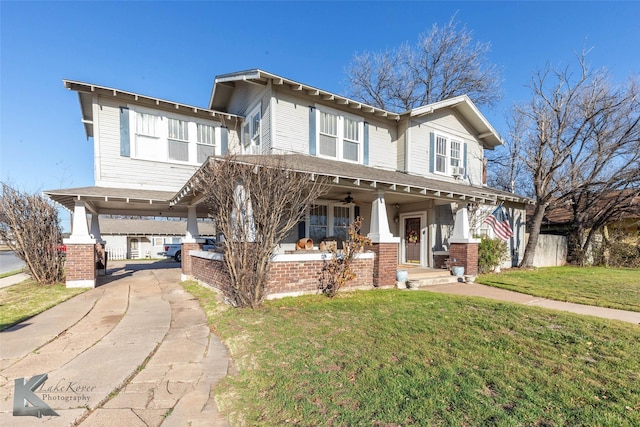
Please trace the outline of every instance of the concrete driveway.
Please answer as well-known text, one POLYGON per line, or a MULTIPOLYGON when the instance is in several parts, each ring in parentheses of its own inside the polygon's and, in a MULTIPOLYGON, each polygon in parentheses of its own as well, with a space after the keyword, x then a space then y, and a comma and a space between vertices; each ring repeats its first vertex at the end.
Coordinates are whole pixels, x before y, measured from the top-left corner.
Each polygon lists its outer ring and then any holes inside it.
POLYGON ((213 392, 214 385, 227 374, 228 358, 226 348, 209 330, 205 314, 196 300, 179 286, 180 271, 174 262, 136 263, 110 262, 108 276, 99 278, 99 286, 0 333, 0 425, 25 426, 40 425, 65 426, 77 424, 84 426, 183 426, 227 426, 226 421, 219 415, 213 392), (60 416, 13 416, 15 379, 23 378, 27 381, 38 374, 48 374, 48 379, 33 393, 60 416))

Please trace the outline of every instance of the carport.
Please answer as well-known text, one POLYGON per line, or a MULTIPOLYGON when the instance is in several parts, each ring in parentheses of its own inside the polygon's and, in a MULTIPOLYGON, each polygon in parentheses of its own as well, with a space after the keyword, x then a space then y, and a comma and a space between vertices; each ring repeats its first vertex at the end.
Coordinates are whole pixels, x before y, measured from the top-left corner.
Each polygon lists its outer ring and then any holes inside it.
POLYGON ((99 215, 122 215, 133 216, 174 217, 187 218, 187 226, 184 232, 183 243, 197 244, 199 235, 197 218, 207 218, 207 208, 197 199, 191 200, 191 204, 170 204, 176 196, 176 192, 119 188, 111 188, 95 186, 43 191, 43 193, 72 213, 72 228, 70 237, 63 241, 67 248, 66 273, 66 287, 96 287, 96 266, 99 261, 106 265, 105 245, 100 232, 99 215))

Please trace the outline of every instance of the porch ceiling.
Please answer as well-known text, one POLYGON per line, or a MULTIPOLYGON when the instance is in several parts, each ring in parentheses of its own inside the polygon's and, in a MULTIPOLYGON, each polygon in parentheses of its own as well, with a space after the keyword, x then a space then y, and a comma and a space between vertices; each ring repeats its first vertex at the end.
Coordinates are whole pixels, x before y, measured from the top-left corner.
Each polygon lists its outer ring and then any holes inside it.
MULTIPOLYGON (((292 170, 310 174, 312 178, 316 176, 327 176, 332 184, 329 193, 324 197, 337 200, 343 199, 349 191, 357 201, 370 202, 376 198, 377 191, 384 190, 387 204, 416 202, 427 199, 434 199, 444 203, 453 202, 474 202, 489 204, 506 201, 528 204, 533 203, 531 199, 521 196, 485 187, 471 186, 463 183, 447 182, 385 169, 297 154, 287 155, 254 155, 236 156, 236 161, 252 164, 264 164, 282 162, 292 170)), ((173 206, 195 203, 199 195, 194 192, 191 180, 170 200, 173 206)), ((211 157, 209 161, 222 161, 222 158, 211 157)))
MULTIPOLYGON (((76 201, 83 201, 88 211, 92 213, 118 215, 151 216, 180 217, 187 217, 187 205, 171 206, 170 201, 175 196, 175 192, 118 188, 94 187, 49 190, 42 192, 47 196, 67 209, 73 212, 76 201)), ((197 213, 199 217, 207 217, 207 212, 205 206, 197 206, 197 213)))

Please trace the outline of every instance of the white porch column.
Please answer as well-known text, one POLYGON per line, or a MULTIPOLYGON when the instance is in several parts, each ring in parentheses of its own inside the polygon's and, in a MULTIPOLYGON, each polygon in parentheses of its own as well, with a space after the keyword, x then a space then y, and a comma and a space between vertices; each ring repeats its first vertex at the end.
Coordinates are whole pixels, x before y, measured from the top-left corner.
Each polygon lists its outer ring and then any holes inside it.
POLYGON ((467 207, 459 209, 456 213, 456 215, 453 233, 449 239, 449 243, 478 243, 480 239, 474 239, 471 235, 467 207))
POLYGON ((82 244, 96 244, 96 239, 92 238, 89 231, 86 208, 83 201, 76 201, 75 203, 73 215, 72 232, 69 238, 65 239, 65 243, 82 244))
POLYGON ((196 206, 194 205, 188 207, 187 228, 184 236, 182 240, 183 243, 195 243, 199 237, 199 233, 197 219, 196 206))
POLYGON ((399 237, 394 237, 389 228, 386 206, 384 198, 384 191, 380 190, 379 189, 376 200, 373 201, 372 206, 370 231, 367 236, 372 240, 372 243, 399 243, 400 239, 399 237))
POLYGON ((249 242, 256 242, 256 228, 253 215, 251 199, 249 193, 241 182, 236 185, 234 196, 234 203, 232 211, 232 227, 234 230, 234 238, 238 240, 249 242))
POLYGON ((83 201, 76 201, 73 214, 72 235, 68 238, 62 240, 66 247, 66 287, 95 287, 96 282, 95 280, 96 268, 95 264, 96 250, 96 239, 89 234, 86 209, 83 201))
POLYGON ((101 235, 98 214, 92 214, 91 217, 91 223, 90 232, 94 239, 96 239, 98 243, 104 244, 106 242, 102 239, 101 235))

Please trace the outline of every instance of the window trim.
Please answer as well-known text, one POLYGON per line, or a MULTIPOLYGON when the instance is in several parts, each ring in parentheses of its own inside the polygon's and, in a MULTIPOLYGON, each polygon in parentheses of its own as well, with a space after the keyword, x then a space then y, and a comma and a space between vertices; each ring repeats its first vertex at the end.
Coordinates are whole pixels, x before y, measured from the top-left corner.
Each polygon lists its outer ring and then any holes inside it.
POLYGON ((221 140, 221 123, 217 121, 209 121, 196 117, 159 110, 133 104, 128 104, 129 114, 129 132, 131 136, 130 141, 130 159, 182 165, 199 165, 197 149, 198 145, 209 145, 198 142, 198 135, 197 128, 198 124, 213 127, 214 155, 220 154, 220 144, 217 142, 221 140), (146 114, 156 116, 156 136, 137 133, 138 114, 146 114), (169 138, 169 119, 179 120, 186 123, 187 140, 173 138, 169 138), (170 141, 187 144, 187 161, 170 158, 169 147, 170 141), (145 140, 149 143, 156 144, 158 148, 163 154, 157 158, 141 155, 138 144, 145 140))
POLYGON ((262 114, 261 103, 259 103, 253 107, 245 117, 242 127, 242 132, 241 136, 242 140, 242 150, 243 154, 259 154, 259 148, 262 142, 262 114), (249 132, 244 132, 246 128, 249 132), (256 116, 258 121, 256 123, 256 116), (257 123, 257 130, 255 127, 257 123))
MULTIPOLYGON (((344 202, 338 201, 317 200, 308 208, 305 214, 305 236, 310 237, 311 217, 311 209, 316 206, 327 206, 327 237, 331 236, 335 236, 334 228, 343 228, 343 226, 334 226, 333 222, 335 217, 334 212, 334 207, 341 207, 348 208, 349 212, 349 222, 345 227, 348 233, 348 228, 354 219, 355 211, 354 204, 345 204, 344 202)), ((314 244, 320 243, 314 241, 314 244)))
POLYGON ((365 121, 362 117, 335 109, 316 104, 315 108, 317 112, 316 117, 316 139, 317 143, 316 156, 323 158, 347 162, 357 164, 364 164, 364 125, 365 121), (321 120, 322 112, 336 116, 336 129, 337 135, 332 135, 321 132, 321 120), (321 135, 326 135, 332 137, 336 137, 336 156, 322 155, 320 147, 321 135), (357 132, 358 140, 352 140, 345 137, 345 119, 351 120, 357 124, 357 132), (353 143, 357 144, 357 160, 348 159, 344 157, 344 146, 345 142, 353 143))
MULTIPOLYGON (((453 148, 452 143, 459 143, 457 162, 458 160, 458 167, 465 167, 464 149, 466 143, 463 138, 455 136, 439 131, 433 131, 434 144, 433 145, 433 174, 449 177, 454 177, 453 170, 454 165, 451 163, 455 159, 453 156, 453 148), (445 140, 444 155, 438 152, 438 138, 445 140), (444 158, 445 171, 438 171, 438 158, 444 158)), ((465 176, 467 172, 465 168, 465 176)))

